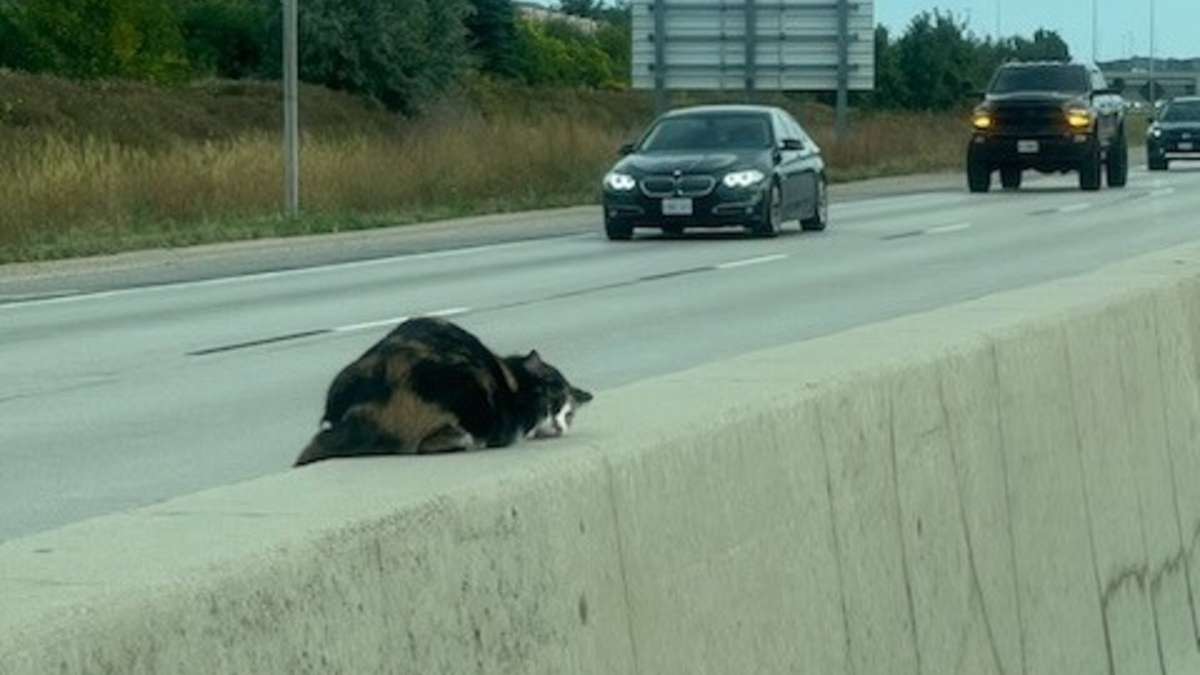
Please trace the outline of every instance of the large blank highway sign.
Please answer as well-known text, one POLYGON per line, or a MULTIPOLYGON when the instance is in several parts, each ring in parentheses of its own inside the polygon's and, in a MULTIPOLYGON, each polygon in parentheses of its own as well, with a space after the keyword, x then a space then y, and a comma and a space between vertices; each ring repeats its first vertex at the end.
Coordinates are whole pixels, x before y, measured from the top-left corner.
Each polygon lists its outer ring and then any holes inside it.
POLYGON ((872 0, 633 0, 633 22, 632 81, 635 89, 654 89, 657 74, 664 76, 663 87, 674 90, 724 90, 750 88, 764 90, 821 91, 838 89, 840 28, 845 27, 847 89, 868 91, 874 87, 874 27, 872 0))

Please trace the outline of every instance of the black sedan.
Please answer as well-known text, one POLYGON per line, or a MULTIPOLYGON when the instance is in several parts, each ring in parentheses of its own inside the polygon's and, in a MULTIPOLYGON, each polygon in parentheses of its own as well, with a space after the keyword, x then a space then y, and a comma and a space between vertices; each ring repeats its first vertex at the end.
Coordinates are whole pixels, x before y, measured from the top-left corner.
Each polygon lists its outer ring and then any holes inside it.
POLYGON ((603 204, 606 235, 612 240, 629 240, 636 228, 654 228, 675 236, 688 228, 740 226, 757 236, 776 236, 784 222, 798 220, 803 230, 824 230, 829 219, 826 174, 820 148, 791 114, 777 107, 752 105, 708 105, 676 109, 655 119, 639 141, 621 147, 622 157, 603 178, 603 204))
POLYGON ((1171 99, 1158 113, 1155 120, 1148 128, 1146 141, 1148 169, 1152 171, 1168 170, 1171 159, 1200 159, 1200 96, 1182 96, 1171 99))

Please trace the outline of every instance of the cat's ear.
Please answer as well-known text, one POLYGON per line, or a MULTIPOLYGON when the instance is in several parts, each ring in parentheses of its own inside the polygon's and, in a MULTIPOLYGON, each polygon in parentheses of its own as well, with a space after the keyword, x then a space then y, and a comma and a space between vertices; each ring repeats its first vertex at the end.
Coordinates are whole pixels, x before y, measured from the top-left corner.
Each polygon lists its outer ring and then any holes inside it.
POLYGON ((593 398, 592 394, 584 390, 575 387, 571 387, 571 395, 573 400, 580 405, 590 402, 593 398))
POLYGON ((544 367, 544 362, 537 351, 538 350, 531 350, 527 356, 523 359, 523 364, 527 369, 534 370, 544 367))

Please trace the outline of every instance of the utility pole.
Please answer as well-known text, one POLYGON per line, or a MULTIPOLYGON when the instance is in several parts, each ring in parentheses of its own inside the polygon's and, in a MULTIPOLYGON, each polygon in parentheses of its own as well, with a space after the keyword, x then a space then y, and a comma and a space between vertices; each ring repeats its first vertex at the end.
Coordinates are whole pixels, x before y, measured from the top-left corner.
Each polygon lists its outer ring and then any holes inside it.
POLYGON ((288 217, 296 217, 299 209, 299 160, 298 107, 297 0, 283 0, 283 61, 284 135, 283 150, 285 185, 285 212, 288 217))

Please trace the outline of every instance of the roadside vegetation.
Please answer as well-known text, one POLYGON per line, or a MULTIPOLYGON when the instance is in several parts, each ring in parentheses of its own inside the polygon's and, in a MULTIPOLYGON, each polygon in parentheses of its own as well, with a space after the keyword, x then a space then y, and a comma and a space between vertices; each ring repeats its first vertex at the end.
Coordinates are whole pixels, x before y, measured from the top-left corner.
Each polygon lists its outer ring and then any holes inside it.
MULTIPOLYGON (((137 249, 381 227, 472 214, 595 203, 600 179, 620 142, 631 139, 654 113, 650 94, 628 90, 628 6, 564 0, 560 7, 581 22, 521 18, 509 0, 326 0, 301 3, 301 216, 284 218, 279 64, 270 45, 278 45, 279 2, 264 0, 11 0, 0 4, 0 235, 0 263, 90 255, 137 249), (111 10, 100 19, 70 23, 86 6, 111 10)), ((764 94, 758 99, 791 109, 821 143, 836 181, 961 167, 968 91, 979 88, 997 59, 1062 52, 1066 49, 1052 32, 1001 43, 979 42, 946 14, 920 16, 899 39, 877 31, 878 89, 854 97, 848 135, 835 137, 833 110, 826 94, 764 94)), ((676 93, 672 104, 736 99, 736 95, 676 93)))

